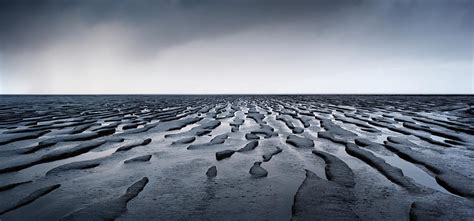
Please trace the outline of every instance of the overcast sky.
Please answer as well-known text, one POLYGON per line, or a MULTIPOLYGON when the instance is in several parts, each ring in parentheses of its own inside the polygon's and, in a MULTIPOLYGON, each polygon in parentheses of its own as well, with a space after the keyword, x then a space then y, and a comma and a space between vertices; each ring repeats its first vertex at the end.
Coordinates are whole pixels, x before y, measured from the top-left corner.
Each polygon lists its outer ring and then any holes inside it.
POLYGON ((127 93, 305 93, 474 93, 473 35, 474 11, 472 0, 244 0, 146 0, 140 1, 92 0, 36 0, 26 1, 0 0, 0 93, 127 93))

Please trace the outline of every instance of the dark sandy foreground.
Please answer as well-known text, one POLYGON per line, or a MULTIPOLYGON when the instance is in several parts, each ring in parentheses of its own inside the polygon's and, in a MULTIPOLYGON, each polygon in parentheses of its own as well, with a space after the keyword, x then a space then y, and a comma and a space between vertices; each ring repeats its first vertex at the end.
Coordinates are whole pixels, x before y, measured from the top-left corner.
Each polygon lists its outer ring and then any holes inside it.
POLYGON ((474 220, 474 96, 331 96, 322 96, 0 96, 0 220, 277 220, 474 220))

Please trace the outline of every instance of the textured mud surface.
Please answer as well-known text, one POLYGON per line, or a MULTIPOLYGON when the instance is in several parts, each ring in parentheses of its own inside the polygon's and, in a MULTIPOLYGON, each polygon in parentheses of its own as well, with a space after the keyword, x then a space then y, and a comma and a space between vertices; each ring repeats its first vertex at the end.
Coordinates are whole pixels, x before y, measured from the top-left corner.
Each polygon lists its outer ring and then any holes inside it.
POLYGON ((472 220, 474 213, 474 96, 322 96, 0 96, 0 220, 180 220, 184 219, 207 220, 456 220, 472 220))

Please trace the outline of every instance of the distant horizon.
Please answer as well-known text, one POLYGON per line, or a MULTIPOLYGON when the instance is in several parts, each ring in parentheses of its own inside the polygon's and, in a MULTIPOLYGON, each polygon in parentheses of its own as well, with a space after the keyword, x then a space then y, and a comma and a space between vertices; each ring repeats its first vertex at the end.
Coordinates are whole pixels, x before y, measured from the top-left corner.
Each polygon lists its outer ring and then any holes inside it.
POLYGON ((364 93, 285 93, 281 94, 261 93, 212 93, 205 94, 189 93, 176 94, 166 93, 162 93, 148 94, 144 93, 128 94, 115 93, 105 94, 92 94, 94 93, 86 94, 55 94, 52 93, 48 94, 0 94, 0 96, 141 96, 139 95, 148 96, 199 96, 203 95, 216 96, 234 96, 244 96, 248 95, 255 96, 263 96, 267 95, 272 96, 286 96, 299 95, 303 96, 322 95, 352 96, 350 95, 363 96, 474 96, 474 94, 470 93, 462 94, 463 93, 455 94, 457 93, 448 94, 444 93, 436 94, 431 94, 427 93, 423 94, 409 93, 404 94, 402 93, 397 94, 395 93, 374 93, 370 94, 364 93))

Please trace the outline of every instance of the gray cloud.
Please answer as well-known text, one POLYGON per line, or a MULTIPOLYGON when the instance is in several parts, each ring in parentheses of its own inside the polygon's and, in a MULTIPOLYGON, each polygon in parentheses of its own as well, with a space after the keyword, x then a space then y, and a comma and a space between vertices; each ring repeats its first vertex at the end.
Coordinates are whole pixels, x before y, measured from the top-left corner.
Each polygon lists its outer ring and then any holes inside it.
POLYGON ((301 82, 311 78, 313 84, 323 81, 334 87, 321 91, 303 83, 299 87, 286 86, 281 82, 269 82, 277 92, 335 93, 340 92, 389 93, 406 92, 473 93, 472 50, 472 29, 474 18, 472 1, 453 0, 389 0, 385 1, 367 0, 324 0, 306 1, 260 0, 220 1, 216 0, 136 1, 57 1, 7 1, 0 1, 0 88, 5 93, 138 93, 142 92, 155 93, 203 92, 190 83, 184 88, 180 79, 203 79, 199 87, 214 88, 204 93, 239 92, 238 85, 228 85, 232 82, 251 85, 245 92, 272 93, 272 88, 260 89, 259 84, 231 78, 234 67, 245 67, 242 74, 275 81, 298 72, 301 82), (380 87, 378 79, 383 72, 392 75, 386 79, 396 80, 397 73, 409 81, 424 81, 428 84, 409 84, 403 80, 392 88, 380 87), (136 76, 176 86, 159 88, 133 80, 136 76), (349 82, 364 85, 365 89, 354 86, 339 87, 349 82), (215 59, 215 56, 235 57, 234 61, 215 59), (184 71, 182 65, 193 65, 197 69, 184 71), (205 65, 211 58, 220 62, 213 65, 205 65), (270 66, 281 66, 286 72, 275 70, 270 66), (345 62, 350 69, 344 70, 339 66, 345 62), (443 79, 451 85, 441 84, 436 79, 443 79), (92 89, 87 86, 90 81, 96 82, 92 89), (252 59, 245 57, 246 52, 252 59))

